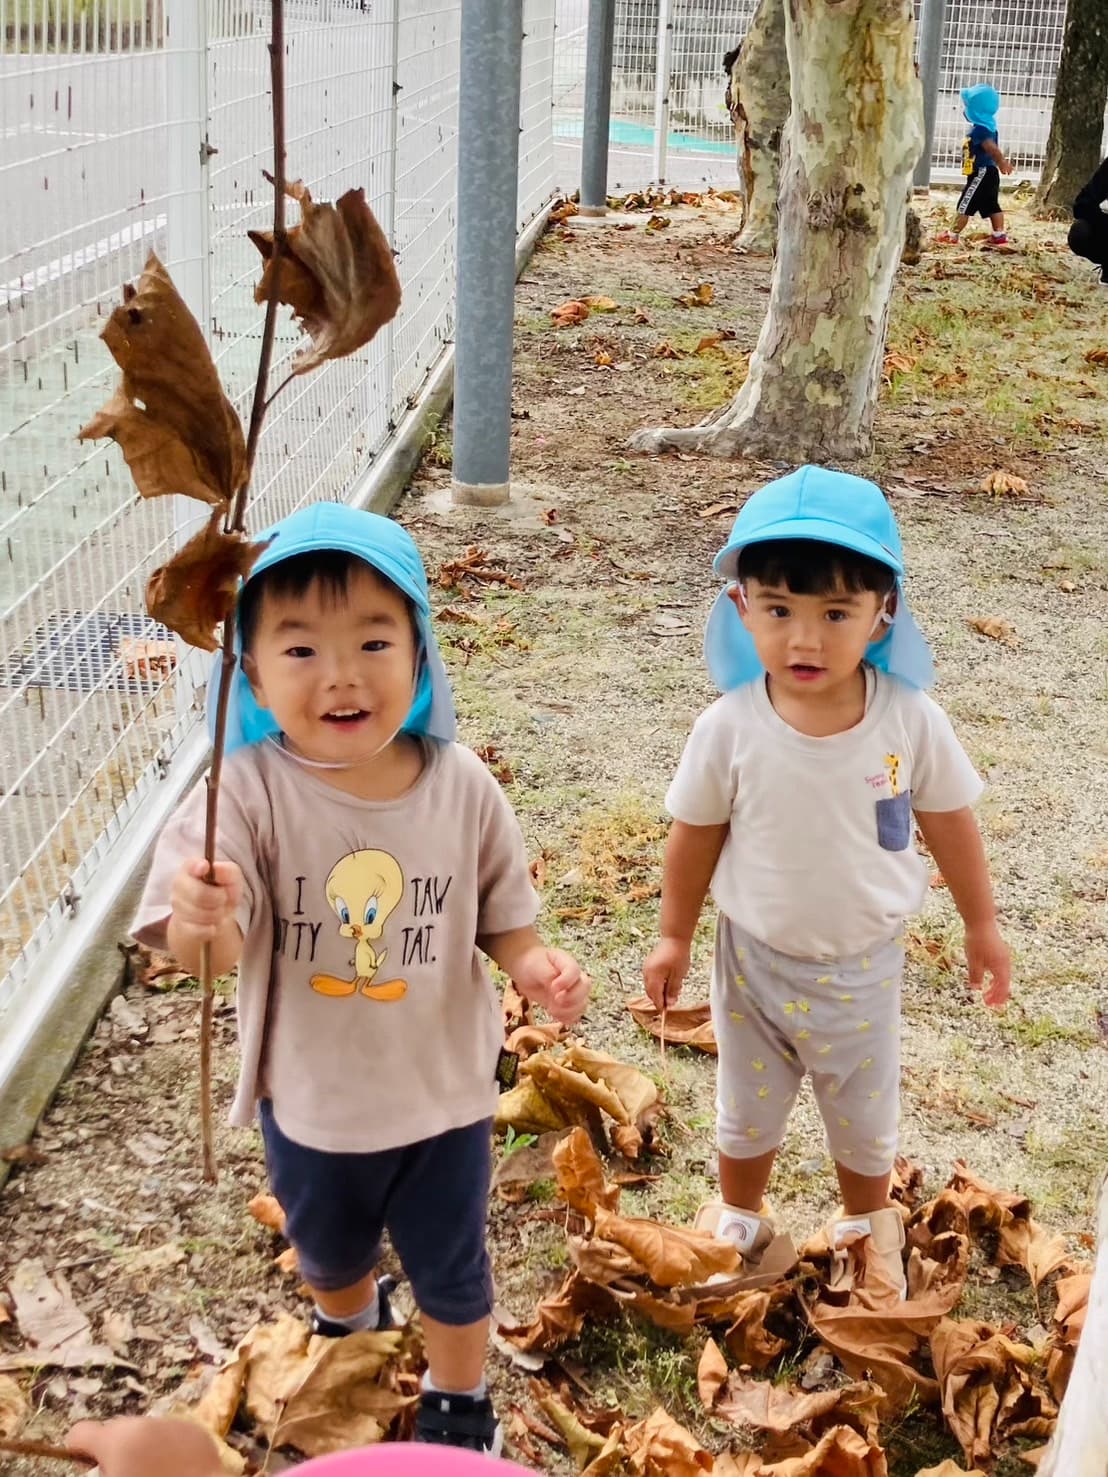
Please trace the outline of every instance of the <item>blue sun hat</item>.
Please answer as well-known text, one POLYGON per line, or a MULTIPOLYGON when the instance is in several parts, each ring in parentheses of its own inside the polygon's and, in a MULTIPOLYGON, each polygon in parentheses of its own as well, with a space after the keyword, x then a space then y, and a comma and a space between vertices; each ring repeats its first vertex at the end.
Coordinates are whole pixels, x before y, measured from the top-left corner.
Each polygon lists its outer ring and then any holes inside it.
MULTIPOLYGON (((270 540, 250 571, 249 580, 283 560, 309 552, 339 550, 357 555, 402 592, 412 602, 421 647, 419 668, 414 699, 401 731, 451 742, 456 736, 455 710, 449 682, 432 629, 427 580, 421 557, 410 535, 393 519, 338 503, 324 502, 305 507, 258 534, 258 542, 270 540)), ((241 635, 236 629, 235 648, 239 660, 233 673, 226 732, 225 753, 278 735, 280 731, 272 713, 258 705, 241 664, 241 635)), ((217 652, 209 680, 206 705, 209 734, 214 737, 215 714, 221 680, 222 658, 217 652)))
POLYGON ((989 84, 978 84, 961 90, 961 96, 965 116, 970 125, 983 127, 993 133, 997 133, 997 116, 1001 101, 997 89, 989 84))
MULTIPOLYGON (((896 575, 897 609, 883 634, 869 644, 864 657, 871 665, 921 690, 930 686, 935 678, 931 649, 908 608, 902 585, 904 569, 901 540, 893 512, 877 484, 849 474, 808 465, 755 491, 739 512, 729 538, 714 560, 714 570, 732 585, 737 581, 739 554, 747 545, 785 539, 825 542, 860 553, 888 566, 896 575)), ((759 678, 764 671, 751 638, 726 590, 718 595, 708 619, 703 652, 713 680, 722 693, 759 678)))

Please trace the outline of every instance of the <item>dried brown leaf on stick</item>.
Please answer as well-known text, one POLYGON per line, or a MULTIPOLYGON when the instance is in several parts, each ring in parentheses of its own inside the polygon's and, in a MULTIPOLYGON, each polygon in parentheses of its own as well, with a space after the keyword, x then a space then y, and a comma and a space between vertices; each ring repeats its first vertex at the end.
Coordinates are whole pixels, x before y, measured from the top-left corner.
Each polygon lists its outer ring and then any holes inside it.
POLYGON ((664 1014, 644 995, 627 1002, 627 1008, 637 1023, 648 1031, 656 1039, 667 1045, 683 1045, 692 1047, 715 1056, 718 1050, 710 1015, 710 1005, 707 1001, 692 1005, 668 1006, 664 1014))
POLYGON ((273 231, 251 231, 247 234, 266 260, 261 278, 255 290, 256 302, 267 302, 271 292, 274 263, 279 255, 282 263, 278 300, 289 305, 313 344, 294 357, 293 374, 305 374, 328 360, 347 356, 371 341, 378 331, 395 316, 400 304, 401 291, 391 248, 360 188, 349 189, 334 203, 313 201, 308 187, 300 180, 285 186, 285 193, 300 206, 301 222, 286 232, 284 248, 275 253, 273 231))
POLYGON ((166 563, 151 574, 147 583, 146 604, 149 614, 192 645, 213 653, 220 648, 216 630, 233 613, 238 587, 265 546, 261 543, 251 543, 240 533, 226 532, 219 526, 221 514, 217 513, 205 528, 191 539, 166 563))
POLYGON ((246 447, 239 418, 223 391, 200 327, 178 293, 161 261, 152 253, 136 286, 123 287, 124 302, 115 308, 101 336, 122 372, 121 382, 110 399, 78 433, 80 440, 110 437, 118 442, 140 495, 147 497, 181 494, 225 509, 248 478, 246 447))

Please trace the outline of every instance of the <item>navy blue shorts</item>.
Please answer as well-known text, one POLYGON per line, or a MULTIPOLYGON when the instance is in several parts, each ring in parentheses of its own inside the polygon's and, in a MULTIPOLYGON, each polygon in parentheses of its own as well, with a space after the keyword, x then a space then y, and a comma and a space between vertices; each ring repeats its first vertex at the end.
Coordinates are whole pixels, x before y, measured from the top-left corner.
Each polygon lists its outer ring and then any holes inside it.
POLYGON ((381 1257, 380 1233, 387 1229, 420 1310, 439 1322, 457 1327, 476 1322, 491 1313, 494 1295, 486 1231, 492 1152, 492 1123, 489 1119, 396 1149, 367 1153, 332 1153, 306 1147, 289 1140, 277 1126, 270 1101, 263 1100, 259 1110, 271 1188, 286 1214, 286 1235, 298 1254, 302 1275, 312 1288, 328 1292, 351 1286, 372 1272, 381 1257))

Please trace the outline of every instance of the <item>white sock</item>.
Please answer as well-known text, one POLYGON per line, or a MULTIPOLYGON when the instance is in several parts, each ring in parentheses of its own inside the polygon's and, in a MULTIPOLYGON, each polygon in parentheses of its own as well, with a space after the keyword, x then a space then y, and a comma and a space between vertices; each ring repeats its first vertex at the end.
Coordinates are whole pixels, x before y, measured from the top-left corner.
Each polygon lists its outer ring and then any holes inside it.
POLYGON ((454 1390, 446 1391, 442 1390, 434 1383, 428 1370, 423 1375, 421 1385, 423 1392, 448 1396, 459 1395, 476 1400, 483 1399, 487 1393, 487 1382, 483 1376, 478 1385, 469 1390, 454 1390))
POLYGON ((316 1302, 315 1309, 318 1316, 329 1323, 342 1327, 352 1332, 377 1330, 380 1319, 380 1297, 378 1289, 375 1287, 373 1299, 359 1312, 341 1317, 328 1313, 316 1302))

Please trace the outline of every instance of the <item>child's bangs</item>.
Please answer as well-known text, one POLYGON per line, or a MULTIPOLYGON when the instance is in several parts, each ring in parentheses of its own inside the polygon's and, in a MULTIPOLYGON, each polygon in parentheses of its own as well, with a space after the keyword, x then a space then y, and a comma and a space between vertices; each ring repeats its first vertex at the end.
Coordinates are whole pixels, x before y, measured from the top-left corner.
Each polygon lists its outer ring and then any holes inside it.
POLYGON ((896 575, 890 567, 867 556, 834 544, 810 540, 772 540, 749 545, 739 553, 738 572, 740 581, 753 579, 766 586, 786 589, 794 595, 828 596, 840 592, 852 594, 865 593, 886 594, 895 586, 896 575))
POLYGON ((343 550, 319 550, 308 552, 285 559, 265 569, 245 584, 239 601, 238 616, 243 649, 249 652, 256 630, 263 599, 266 595, 281 600, 295 601, 303 598, 311 590, 318 590, 321 602, 330 608, 345 604, 352 579, 358 571, 367 571, 383 585, 396 589, 410 610, 412 602, 382 574, 357 555, 343 550))

